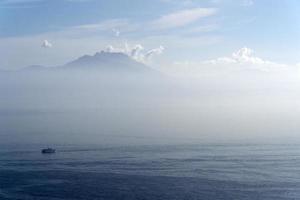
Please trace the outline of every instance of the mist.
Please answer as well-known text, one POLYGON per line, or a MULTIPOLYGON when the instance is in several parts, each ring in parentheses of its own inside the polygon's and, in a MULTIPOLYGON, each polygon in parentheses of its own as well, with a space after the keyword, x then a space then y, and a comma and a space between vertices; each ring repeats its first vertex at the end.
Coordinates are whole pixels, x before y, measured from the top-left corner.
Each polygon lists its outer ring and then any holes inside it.
POLYGON ((126 72, 67 70, 48 70, 44 71, 22 71, 1 73, 0 92, 1 96, 0 107, 0 131, 1 143, 102 143, 130 143, 211 142, 277 142, 281 141, 294 142, 300 138, 296 134, 300 130, 299 119, 299 80, 292 74, 279 77, 267 74, 263 75, 254 74, 250 75, 240 74, 225 77, 219 75, 211 77, 205 76, 201 78, 178 78, 159 73, 155 74, 126 72))

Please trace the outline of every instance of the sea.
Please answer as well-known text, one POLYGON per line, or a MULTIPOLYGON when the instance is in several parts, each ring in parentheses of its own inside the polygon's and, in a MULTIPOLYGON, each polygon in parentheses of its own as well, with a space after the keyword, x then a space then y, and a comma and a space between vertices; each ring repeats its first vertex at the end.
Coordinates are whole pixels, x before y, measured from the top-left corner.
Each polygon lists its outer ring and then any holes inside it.
POLYGON ((200 144, 144 145, 77 145, 73 144, 55 145, 56 154, 41 154, 40 149, 46 146, 36 144, 28 145, 0 145, 0 200, 96 200, 100 199, 111 200, 295 200, 300 199, 300 146, 296 144, 200 144))

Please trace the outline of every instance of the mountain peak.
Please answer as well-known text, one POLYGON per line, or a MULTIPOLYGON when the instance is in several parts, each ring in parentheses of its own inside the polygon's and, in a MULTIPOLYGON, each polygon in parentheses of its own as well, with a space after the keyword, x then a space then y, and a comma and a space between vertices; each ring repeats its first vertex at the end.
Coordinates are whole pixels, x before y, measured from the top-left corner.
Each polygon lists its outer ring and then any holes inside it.
POLYGON ((45 72, 51 69, 51 72, 53 69, 66 70, 78 70, 86 72, 99 72, 103 73, 107 72, 112 74, 121 72, 122 73, 130 73, 135 74, 133 73, 142 74, 146 73, 149 74, 154 74, 158 75, 160 73, 148 66, 143 63, 136 61, 126 54, 121 52, 114 52, 100 51, 102 52, 97 52, 93 55, 84 55, 64 65, 55 67, 46 67, 39 65, 34 65, 26 67, 19 71, 32 72, 45 72))
POLYGON ((98 52, 93 55, 85 55, 75 60, 70 62, 63 66, 64 68, 73 69, 82 69, 105 70, 112 71, 110 70, 127 71, 134 71, 138 72, 147 70, 151 70, 150 67, 131 58, 127 55, 123 53, 119 52, 112 52, 100 51, 102 52, 98 52))

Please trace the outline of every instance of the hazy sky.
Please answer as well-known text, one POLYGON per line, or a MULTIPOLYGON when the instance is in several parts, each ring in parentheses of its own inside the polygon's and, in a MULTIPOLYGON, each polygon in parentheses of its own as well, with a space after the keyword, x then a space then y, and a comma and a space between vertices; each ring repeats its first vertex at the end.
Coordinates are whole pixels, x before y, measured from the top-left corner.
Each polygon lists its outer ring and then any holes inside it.
POLYGON ((39 64, 49 66, 61 65, 85 54, 92 55, 102 50, 125 53, 138 61, 144 62, 162 71, 173 74, 187 76, 187 79, 170 79, 170 83, 153 80, 144 85, 139 81, 134 81, 124 85, 124 80, 112 79, 107 83, 114 83, 110 86, 96 75, 92 80, 89 74, 51 74, 46 77, 19 73, 15 77, 0 73, 0 93, 2 98, 0 102, 0 139, 10 141, 10 133, 20 134, 15 139, 21 142, 26 133, 45 133, 33 135, 29 140, 55 134, 67 141, 78 131, 78 137, 92 140, 96 138, 103 140, 98 134, 115 134, 152 136, 205 137, 216 139, 225 138, 272 138, 299 138, 300 78, 299 66, 300 36, 300 0, 165 0, 21 0, 0 0, 0 69, 17 69, 28 65, 39 64), (85 132, 98 133, 86 138, 85 132), (52 134, 47 134, 46 129, 52 134))
POLYGON ((137 49, 142 56, 150 52, 160 55, 147 62, 151 64, 176 73, 186 71, 194 73, 204 66, 214 66, 241 65, 265 71, 290 66, 296 66, 300 61, 299 57, 300 45, 300 2, 295 0, 158 0, 58 0, 0 0, 0 69, 14 69, 33 64, 54 65, 60 65, 84 54, 91 54, 111 46, 109 50, 122 51, 129 49, 137 49))

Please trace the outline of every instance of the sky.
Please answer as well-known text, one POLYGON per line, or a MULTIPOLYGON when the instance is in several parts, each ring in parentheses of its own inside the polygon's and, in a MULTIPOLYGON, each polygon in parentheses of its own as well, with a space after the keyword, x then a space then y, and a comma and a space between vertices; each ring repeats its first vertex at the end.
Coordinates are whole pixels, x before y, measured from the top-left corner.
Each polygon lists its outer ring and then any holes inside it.
POLYGON ((215 70, 229 70, 242 68, 253 69, 261 71, 271 71, 297 67, 300 62, 299 54, 300 48, 300 2, 296 0, 159 0, 142 0, 27 0, 0 0, 0 69, 17 69, 30 65, 41 65, 52 66, 61 65, 85 54, 93 54, 102 50, 129 52, 135 51, 134 58, 164 71, 177 74, 196 74, 208 68, 215 70), (151 59, 144 59, 148 53, 152 54, 151 59))

